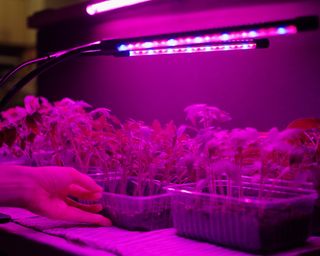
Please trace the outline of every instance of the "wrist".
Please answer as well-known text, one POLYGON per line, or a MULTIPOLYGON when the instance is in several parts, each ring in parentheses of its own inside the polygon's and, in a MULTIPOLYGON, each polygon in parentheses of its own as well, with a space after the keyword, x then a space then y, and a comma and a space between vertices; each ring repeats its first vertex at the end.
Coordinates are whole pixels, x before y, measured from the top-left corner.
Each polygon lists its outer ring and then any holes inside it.
POLYGON ((5 165, 0 165, 0 206, 22 207, 27 208, 28 205, 36 187, 32 178, 32 168, 23 166, 5 165))

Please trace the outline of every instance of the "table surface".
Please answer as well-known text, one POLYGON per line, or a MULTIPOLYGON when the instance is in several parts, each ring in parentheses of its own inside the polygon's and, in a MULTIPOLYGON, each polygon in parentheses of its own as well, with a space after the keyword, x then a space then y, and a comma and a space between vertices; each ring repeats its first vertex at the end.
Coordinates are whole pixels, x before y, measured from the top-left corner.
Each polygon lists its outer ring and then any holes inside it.
POLYGON ((91 255, 100 256, 114 256, 114 254, 106 252, 105 251, 92 248, 86 246, 82 246, 59 237, 48 235, 44 233, 25 227, 15 223, 9 222, 11 223, 0 224, 0 255, 47 255, 45 256, 53 255, 57 255, 61 256, 68 255, 72 255, 93 256, 91 255))
MULTIPOLYGON (((39 255, 57 255, 57 251, 61 255, 86 255, 108 256, 112 255, 125 256, 136 256, 140 255, 149 256, 163 256, 167 255, 174 256, 210 256, 214 255, 243 256, 253 255, 246 253, 232 250, 222 247, 203 242, 196 241, 176 236, 174 229, 167 229, 148 232, 127 231, 114 227, 94 227, 79 223, 51 220, 33 214, 25 210, 14 208, 0 208, 0 212, 10 215, 13 219, 13 223, 0 224, 0 254, 4 247, 7 253, 11 251, 23 250, 25 255, 30 255, 26 252, 37 251, 39 255), (12 246, 18 244, 22 246, 12 246)), ((272 256, 282 256, 313 255, 320 255, 320 237, 311 237, 305 246, 288 251, 275 254, 272 256)))

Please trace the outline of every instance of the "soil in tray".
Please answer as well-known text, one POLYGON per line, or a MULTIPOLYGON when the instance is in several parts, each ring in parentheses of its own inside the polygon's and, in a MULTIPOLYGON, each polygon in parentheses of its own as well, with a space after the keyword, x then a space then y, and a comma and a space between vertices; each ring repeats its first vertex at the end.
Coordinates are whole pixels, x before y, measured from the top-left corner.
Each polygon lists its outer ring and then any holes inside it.
POLYGON ((305 242, 309 234, 310 220, 309 216, 298 216, 288 219, 284 219, 276 215, 272 216, 263 216, 258 218, 251 214, 231 212, 226 211, 222 212, 210 213, 206 211, 188 209, 184 209, 174 213, 174 220, 178 235, 209 242, 227 247, 235 248, 239 250, 257 253, 267 253, 301 245, 305 242), (176 218, 179 218, 178 222, 176 218))
MULTIPOLYGON (((151 184, 149 183, 144 184, 142 192, 139 200, 135 195, 136 184, 133 179, 129 179, 126 185, 124 196, 128 197, 123 201, 123 194, 118 194, 121 190, 119 182, 114 184, 112 190, 117 193, 107 195, 105 208, 102 213, 104 215, 110 218, 115 225, 130 230, 147 231, 164 228, 172 227, 170 199, 166 197, 152 199, 148 199, 148 195, 160 195, 166 193, 158 183, 151 184), (128 209, 128 203, 132 209, 128 209)), ((109 192, 107 187, 105 187, 106 192, 109 192)))
POLYGON ((312 226, 312 234, 316 236, 320 236, 320 201, 318 198, 314 207, 313 213, 312 226))
POLYGON ((107 217, 111 217, 114 225, 128 230, 143 231, 147 231, 166 228, 172 227, 171 210, 169 209, 163 209, 161 212, 153 213, 130 214, 126 215, 122 213, 118 212, 114 214, 109 214, 107 208, 101 213, 107 217))
POLYGON ((301 216, 286 220, 282 220, 274 224, 267 221, 261 221, 259 232, 261 244, 261 248, 258 252, 272 252, 272 251, 288 249, 294 247, 304 244, 310 233, 311 222, 309 216, 301 216))

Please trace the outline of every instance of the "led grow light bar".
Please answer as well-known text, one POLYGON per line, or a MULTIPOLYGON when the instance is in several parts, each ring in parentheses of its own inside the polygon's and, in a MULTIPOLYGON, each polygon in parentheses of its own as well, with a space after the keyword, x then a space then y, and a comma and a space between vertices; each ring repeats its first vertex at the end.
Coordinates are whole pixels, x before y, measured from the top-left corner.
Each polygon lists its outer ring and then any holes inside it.
MULTIPOLYGON (((243 26, 230 28, 205 30, 193 32, 187 32, 172 34, 124 39, 104 40, 64 51, 58 52, 45 57, 46 62, 30 72, 16 83, 6 94, 0 102, 0 108, 3 108, 21 88, 38 75, 56 65, 68 59, 82 55, 103 55, 126 56, 137 56, 167 54, 207 52, 237 50, 243 50, 261 48, 266 48, 270 45, 268 39, 252 39, 257 38, 278 35, 292 34, 303 31, 314 30, 318 28, 318 16, 308 16, 290 20, 243 26), (251 38, 251 40, 245 42, 241 41, 229 41, 237 39, 246 39, 251 38)), ((34 61, 30 61, 25 65, 23 64, 6 75, 4 80, 0 82, 1 86, 13 75, 19 70, 34 61)), ((96 11, 92 6, 91 13, 93 15, 96 11)), ((126 2, 123 6, 127 6, 129 1, 126 2)), ((36 62, 43 61, 37 58, 36 62)))
POLYGON ((37 76, 56 65, 69 59, 82 55, 103 55, 126 56, 137 56, 150 55, 169 54, 186 53, 209 52, 217 51, 240 50, 263 48, 267 48, 269 45, 269 39, 252 39, 247 41, 219 42, 213 44, 191 45, 180 47, 169 47, 153 50, 133 51, 129 51, 121 52, 117 51, 116 46, 119 42, 119 40, 104 40, 63 51, 51 54, 47 61, 33 70, 21 79, 7 92, 0 102, 0 109, 5 107, 8 102, 14 97, 14 95, 30 81, 37 76))
POLYGON ((89 15, 93 15, 104 12, 125 7, 142 3, 150 1, 151 0, 107 0, 109 1, 104 1, 99 3, 91 4, 86 7, 86 11, 89 15))
POLYGON ((193 46, 179 47, 174 47, 166 48, 137 50, 129 51, 129 56, 137 56, 156 55, 179 54, 193 53, 208 52, 226 51, 241 50, 247 50, 259 48, 264 48, 268 47, 268 40, 254 40, 256 41, 251 40, 246 42, 229 42, 225 44, 221 43, 222 44, 209 44, 193 46))
POLYGON ((184 45, 209 43, 230 41, 231 40, 240 40, 256 38, 262 38, 294 34, 304 31, 311 30, 318 28, 318 16, 308 16, 306 17, 301 17, 296 19, 281 21, 235 27, 232 27, 220 29, 214 29, 183 33, 179 33, 174 35, 170 34, 155 37, 141 38, 141 40, 128 39, 117 46, 118 51, 134 51, 148 49, 153 49, 165 47, 186 46, 184 45))

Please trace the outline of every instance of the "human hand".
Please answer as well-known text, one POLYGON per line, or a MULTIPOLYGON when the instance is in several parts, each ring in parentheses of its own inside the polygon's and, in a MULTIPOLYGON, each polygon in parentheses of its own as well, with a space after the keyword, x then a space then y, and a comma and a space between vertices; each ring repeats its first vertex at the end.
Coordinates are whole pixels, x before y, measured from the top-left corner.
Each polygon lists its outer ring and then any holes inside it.
POLYGON ((72 168, 51 166, 47 167, 33 167, 6 165, 0 165, 0 205, 6 206, 23 207, 35 213, 54 219, 73 221, 105 226, 110 226, 112 221, 96 213, 102 210, 102 206, 99 204, 87 205, 79 203, 71 199, 69 196, 84 200, 97 200, 101 198, 102 192, 102 188, 97 185, 91 178, 79 172, 72 168))

